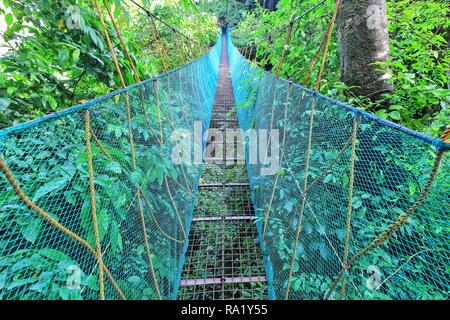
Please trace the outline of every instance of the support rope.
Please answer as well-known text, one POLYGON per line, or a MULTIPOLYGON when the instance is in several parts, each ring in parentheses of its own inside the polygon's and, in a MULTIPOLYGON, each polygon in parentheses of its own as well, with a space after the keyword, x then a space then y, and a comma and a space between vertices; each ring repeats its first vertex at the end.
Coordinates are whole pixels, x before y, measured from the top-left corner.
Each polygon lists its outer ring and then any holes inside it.
MULTIPOLYGON (((397 216, 396 220, 388 226, 389 227, 363 249, 353 256, 349 261, 345 268, 342 269, 336 278, 324 298, 328 300, 330 296, 334 291, 345 273, 347 273, 351 266, 362 257, 374 249, 379 247, 390 239, 409 219, 412 215, 416 213, 426 199, 434 182, 438 172, 444 152, 441 148, 436 154, 432 170, 428 180, 424 187, 424 188, 420 195, 412 206, 408 210, 406 214, 397 216)), ((450 125, 444 132, 440 139, 445 142, 450 136, 450 125)))
POLYGON ((158 222, 148 199, 144 192, 140 189, 139 190, 139 191, 142 195, 148 209, 151 214, 152 218, 155 223, 155 224, 162 234, 167 238, 171 240, 182 244, 183 243, 185 242, 185 239, 181 240, 176 239, 171 236, 164 231, 158 222))
POLYGON ((107 3, 106 0, 103 0, 103 3, 106 8, 111 21, 116 32, 117 36, 119 39, 125 54, 129 62, 132 69, 137 80, 137 83, 141 81, 138 74, 130 55, 125 44, 117 26, 115 22, 114 16, 113 16, 107 3))
POLYGON ((95 188, 94 173, 92 157, 91 146, 90 144, 91 136, 90 115, 89 110, 85 110, 85 127, 86 145, 88 166, 89 176, 89 183, 91 206, 91 211, 93 227, 95 237, 95 241, 97 254, 97 258, 99 266, 99 283, 100 299, 105 301, 104 288, 104 284, 103 271, 104 267, 103 263, 99 232, 98 225, 96 209, 96 203, 95 188))
MULTIPOLYGON (((267 211, 266 211, 264 224, 262 236, 261 237, 264 242, 265 235, 266 231, 269 217, 277 185, 279 176, 279 172, 277 171, 269 203, 267 211)), ((288 92, 286 96, 285 107, 285 118, 283 124, 283 126, 285 126, 287 121, 286 122, 287 116, 287 107, 289 99, 291 94, 292 88, 292 84, 290 84, 289 87, 288 92)), ((285 135, 286 128, 285 127, 283 131, 282 148, 282 154, 284 153, 285 135)), ((280 164, 281 162, 282 155, 280 158, 280 164)))
MULTIPOLYGON (((25 205, 27 207, 34 212, 48 223, 85 247, 88 251, 92 253, 96 260, 98 254, 96 250, 84 239, 75 233, 58 222, 46 212, 31 201, 25 194, 19 185, 19 184, 10 170, 4 161, 2 157, 0 157, 0 169, 5 176, 9 183, 15 191, 15 193, 19 198, 25 205)), ((103 270, 112 283, 114 288, 123 300, 127 300, 125 296, 117 284, 115 280, 104 264, 103 266, 103 270)))
POLYGON ((160 35, 159 31, 157 30, 153 15, 148 15, 149 19, 151 23, 151 27, 153 30, 154 37, 158 47, 161 54, 162 61, 164 61, 164 59, 167 66, 165 71, 168 72, 171 68, 172 70, 171 64, 169 59, 163 42, 160 35))
MULTIPOLYGON (((344 269, 347 265, 348 261, 348 253, 351 234, 351 223, 353 203, 353 193, 355 170, 356 147, 357 141, 358 120, 355 117, 354 122, 352 136, 352 144, 350 162, 349 186, 348 203, 347 211, 346 228, 346 234, 344 250, 343 267, 344 269)), ((342 282, 340 294, 341 301, 345 298, 345 277, 342 282)))
POLYGON ((175 202, 171 193, 170 188, 168 184, 167 178, 168 177, 164 176, 165 185, 168 192, 169 197, 172 203, 172 205, 177 217, 183 234, 183 239, 186 239, 186 233, 183 222, 182 221, 180 216, 175 202))
POLYGON ((143 232, 143 236, 145 240, 145 246, 148 260, 152 277, 155 287, 159 300, 161 300, 161 295, 154 268, 152 259, 151 252, 148 241, 148 237, 147 235, 145 219, 141 202, 139 188, 138 191, 137 195, 139 211, 141 220, 141 224, 143 232))
MULTIPOLYGON (((297 227, 295 244, 294 245, 294 250, 291 261, 289 275, 287 281, 287 286, 285 295, 285 299, 288 299, 291 280, 293 274, 293 270, 297 251, 299 238, 302 228, 302 222, 306 199, 307 195, 309 167, 310 163, 312 138, 314 117, 315 109, 315 97, 313 97, 311 108, 308 139, 307 156, 305 170, 303 197, 299 215, 299 219, 297 227)), ((341 0, 337 0, 335 6, 334 12, 327 31, 326 36, 325 34, 326 43, 323 54, 321 67, 318 74, 315 88, 317 92, 318 91, 327 55, 333 27, 341 2, 341 0)))
MULTIPOLYGON (((110 40, 109 34, 105 23, 97 0, 93 0, 101 22, 103 29, 105 37, 106 38, 118 73, 121 81, 122 87, 126 89, 126 85, 122 73, 122 72, 110 40)), ((142 224, 144 239, 145 244, 152 276, 154 283, 156 289, 159 297, 161 299, 159 288, 154 270, 151 256, 147 237, 147 233, 145 223, 139 192, 138 193, 138 200, 139 208, 142 224)), ((132 156, 133 168, 137 168, 134 146, 134 141, 131 124, 131 109, 129 99, 129 95, 127 91, 125 94, 126 102, 128 127, 130 147, 132 156)), ((139 77, 136 72, 135 76, 139 79, 139 77)), ((119 34, 117 27, 115 31, 119 34)), ((125 44, 121 41, 122 44, 125 48, 125 44)), ((141 102, 143 105, 143 100, 141 102)))
POLYGON ((329 46, 333 29, 334 25, 342 0, 336 0, 335 8, 333 14, 332 18, 328 27, 327 34, 326 32, 325 39, 326 37, 324 52, 322 59, 322 61, 317 78, 316 84, 315 87, 315 91, 319 92, 320 84, 328 53, 329 46))
POLYGON ((180 43, 180 40, 176 31, 172 27, 172 32, 173 32, 176 43, 181 53, 183 65, 187 63, 186 55, 185 51, 183 47, 180 43))
POLYGON ((289 26, 287 34, 285 40, 281 55, 280 59, 276 72, 276 76, 279 77, 280 75, 281 70, 283 62, 290 39, 293 28, 293 24, 291 23, 289 26))

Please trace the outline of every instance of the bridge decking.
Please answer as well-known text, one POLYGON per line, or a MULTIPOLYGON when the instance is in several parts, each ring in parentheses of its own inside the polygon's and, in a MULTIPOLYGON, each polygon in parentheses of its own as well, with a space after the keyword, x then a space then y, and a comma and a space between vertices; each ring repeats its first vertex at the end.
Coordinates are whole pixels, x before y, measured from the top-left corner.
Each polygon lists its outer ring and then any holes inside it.
POLYGON ((267 299, 266 274, 254 219, 254 213, 243 154, 239 155, 238 150, 243 150, 242 141, 225 141, 225 129, 239 128, 235 109, 234 98, 229 68, 226 41, 224 36, 215 100, 210 124, 211 130, 206 144, 213 150, 209 156, 205 155, 202 173, 189 238, 189 242, 180 283, 178 299, 267 299), (213 132, 218 130, 223 134, 222 138, 215 137, 213 132), (224 151, 234 150, 235 155, 224 151))

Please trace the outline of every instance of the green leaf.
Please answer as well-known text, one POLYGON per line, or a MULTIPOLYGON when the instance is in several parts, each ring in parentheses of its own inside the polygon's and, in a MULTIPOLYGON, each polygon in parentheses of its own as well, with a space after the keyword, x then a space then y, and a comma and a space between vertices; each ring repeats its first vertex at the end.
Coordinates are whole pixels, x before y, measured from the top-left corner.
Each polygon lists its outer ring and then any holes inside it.
POLYGON ((116 221, 113 221, 111 225, 111 235, 110 233, 111 241, 111 246, 114 252, 117 253, 122 251, 123 249, 123 245, 122 238, 119 227, 116 221))
POLYGON ((389 113, 389 117, 394 120, 400 120, 401 118, 400 113, 398 111, 394 111, 389 113))
POLYGON ((72 56, 75 62, 76 61, 77 61, 80 55, 80 51, 81 50, 77 49, 73 51, 72 56))
POLYGON ((131 276, 126 280, 129 282, 136 285, 140 283, 141 282, 141 278, 138 276, 131 276))
POLYGON ((39 235, 42 227, 42 220, 38 218, 34 217, 30 217, 29 222, 25 225, 22 227, 21 232, 25 239, 33 244, 39 235))
POLYGON ((122 169, 119 163, 117 162, 109 162, 105 167, 105 169, 113 172, 119 174, 122 172, 122 169))
POLYGON ((71 261, 70 257, 60 251, 55 249, 46 248, 44 249, 39 250, 39 254, 53 260, 58 261, 71 261))
POLYGON ((7 109, 10 104, 11 104, 12 100, 7 98, 0 98, 0 111, 3 111, 7 109))
POLYGON ((58 191, 65 187, 71 179, 71 176, 64 176, 48 181, 48 183, 42 186, 37 190, 32 199, 33 202, 35 202, 43 197, 48 194, 54 192, 58 191))
POLYGON ((10 13, 9 13, 5 15, 5 21, 7 25, 11 25, 13 22, 13 15, 10 13))

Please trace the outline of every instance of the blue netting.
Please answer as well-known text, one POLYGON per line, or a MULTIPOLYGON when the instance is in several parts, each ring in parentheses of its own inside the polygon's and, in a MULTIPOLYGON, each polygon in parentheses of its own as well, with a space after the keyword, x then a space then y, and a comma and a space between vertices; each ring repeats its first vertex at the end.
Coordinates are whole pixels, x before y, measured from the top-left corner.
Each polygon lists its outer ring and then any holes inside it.
POLYGON ((323 299, 336 281, 331 298, 364 299, 447 299, 450 291, 450 236, 448 222, 450 211, 450 170, 448 152, 444 153, 437 176, 429 189, 429 194, 421 204, 421 194, 425 192, 438 154, 450 149, 450 144, 430 138, 341 103, 264 72, 241 55, 228 38, 229 59, 240 127, 244 130, 279 129, 279 153, 259 155, 258 163, 251 164, 251 152, 257 148, 257 142, 247 137, 246 156, 254 206, 259 217, 258 227, 265 254, 266 265, 272 298, 281 299, 323 299), (412 214, 405 224, 384 243, 363 253, 360 258, 357 254, 381 235, 396 219, 407 215, 412 209, 412 214), (280 162, 275 174, 263 174, 260 170, 280 162), (344 262, 352 263, 345 273, 344 262), (260 163, 265 159, 271 159, 266 165, 260 163), (345 275, 337 281, 341 271, 345 275))
POLYGON ((150 264, 151 262, 162 299, 175 298, 178 286, 201 167, 199 163, 176 165, 172 162, 171 152, 177 141, 170 139, 174 129, 184 129, 192 133, 194 120, 203 123, 202 131, 208 130, 218 73, 221 44, 219 40, 215 47, 205 56, 173 71, 54 114, 0 132, 0 154, 27 198, 44 211, 30 205, 16 193, 4 174, 0 181, 0 299, 99 299, 98 261, 88 248, 55 225, 65 227, 85 240, 91 247, 96 248, 92 216, 86 141, 85 114, 89 110, 92 129, 91 136, 98 226, 105 271, 105 294, 107 299, 120 299, 120 290, 127 299, 156 299, 158 295, 150 264), (133 165, 129 128, 131 132, 137 166, 133 165), (53 225, 43 218, 43 211, 53 219, 53 225), (128 116, 127 103, 131 108, 128 116), (144 231, 147 235, 148 251, 144 231))
MULTIPOLYGON (((278 129, 278 141, 270 144, 276 148, 253 157, 259 143, 244 135, 247 165, 260 240, 263 247, 270 297, 278 299, 321 299, 335 286, 330 298, 364 299, 377 298, 409 299, 448 298, 450 281, 448 216, 450 204, 449 144, 419 134, 308 90, 262 71, 241 56, 228 37, 229 60, 240 128, 248 130, 278 129), (399 217, 407 216, 412 213, 406 223, 378 246, 367 247, 399 217), (437 176, 427 188, 437 156, 443 153, 437 176), (429 189, 426 197, 420 196, 429 189)), ((185 135, 193 134, 195 120, 202 123, 202 134, 209 126, 218 72, 221 45, 221 40, 207 55, 179 69, 32 122, 0 131, 0 156, 15 177, 5 175, 0 182, 0 293, 1 299, 95 299, 99 298, 98 260, 86 246, 96 247, 92 218, 85 119, 86 109, 90 112, 95 190, 100 242, 105 266, 106 299, 117 299, 120 291, 128 299, 158 298, 150 261, 162 298, 174 298, 177 292, 201 167, 199 163, 178 165, 173 163, 172 150, 179 141, 170 138, 174 129, 186 128, 185 135), (16 179, 24 195, 14 190, 11 178, 16 179), (87 241, 87 246, 76 239, 63 226, 87 241), (130 137, 133 143, 137 167, 133 165, 130 137)))

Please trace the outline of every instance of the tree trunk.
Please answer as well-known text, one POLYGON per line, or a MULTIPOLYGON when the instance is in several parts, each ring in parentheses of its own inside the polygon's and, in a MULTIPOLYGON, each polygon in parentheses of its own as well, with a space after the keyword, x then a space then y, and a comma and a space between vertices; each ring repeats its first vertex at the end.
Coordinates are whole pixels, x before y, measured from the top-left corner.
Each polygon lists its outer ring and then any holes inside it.
POLYGON ((393 87, 388 81, 390 77, 389 73, 385 72, 376 71, 376 69, 386 69, 386 67, 372 64, 379 62, 385 62, 389 60, 389 38, 387 22, 386 0, 343 0, 339 12, 337 19, 338 40, 342 80, 346 85, 356 87, 351 89, 355 95, 367 97, 374 101, 380 100, 385 93, 393 91, 393 87))
MULTIPOLYGON (((447 89, 449 89, 450 91, 450 62, 447 67, 447 89)), ((450 51, 450 28, 447 32, 447 46, 449 53, 450 51)))
POLYGON ((260 0, 260 3, 262 7, 269 10, 270 11, 276 11, 276 5, 278 4, 279 0, 260 0))

